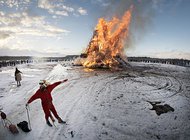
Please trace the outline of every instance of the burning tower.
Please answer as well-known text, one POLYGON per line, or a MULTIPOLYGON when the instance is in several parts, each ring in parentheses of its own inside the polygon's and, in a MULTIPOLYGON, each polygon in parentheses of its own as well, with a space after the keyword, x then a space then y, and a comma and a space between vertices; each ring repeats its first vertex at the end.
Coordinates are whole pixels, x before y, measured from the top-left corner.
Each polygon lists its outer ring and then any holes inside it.
POLYGON ((121 66, 127 66, 127 57, 124 52, 124 44, 126 39, 127 39, 129 31, 129 27, 131 19, 131 15, 133 7, 131 6, 129 10, 126 11, 121 19, 119 19, 115 17, 113 17, 111 21, 106 21, 104 18, 100 18, 97 25, 96 26, 92 37, 85 51, 81 56, 83 58, 81 63, 84 67, 93 68, 101 67, 108 68, 113 68, 121 66))

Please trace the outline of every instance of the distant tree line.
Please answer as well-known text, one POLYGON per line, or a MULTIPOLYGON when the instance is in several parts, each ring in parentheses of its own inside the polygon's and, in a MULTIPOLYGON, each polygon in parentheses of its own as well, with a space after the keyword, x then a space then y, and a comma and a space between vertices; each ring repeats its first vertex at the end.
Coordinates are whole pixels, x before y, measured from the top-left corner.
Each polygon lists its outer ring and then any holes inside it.
POLYGON ((182 59, 165 59, 157 58, 143 57, 128 57, 128 61, 131 62, 141 62, 150 63, 154 63, 169 64, 182 66, 189 67, 190 65, 190 60, 182 59))
POLYGON ((0 68, 3 67, 11 66, 15 66, 21 64, 33 63, 46 62, 53 62, 66 61, 70 61, 78 57, 80 55, 68 55, 64 57, 40 57, 24 56, 0 56, 0 68))
MULTIPOLYGON (((77 58, 81 56, 79 55, 68 55, 64 57, 40 57, 22 56, 0 56, 0 68, 3 67, 10 66, 14 66, 20 64, 32 63, 45 62, 53 62, 68 61, 72 61, 77 58)), ((182 59, 162 59, 158 58, 142 57, 128 57, 128 61, 131 62, 137 62, 154 63, 169 64, 182 66, 189 67, 190 65, 190 60, 182 59)))

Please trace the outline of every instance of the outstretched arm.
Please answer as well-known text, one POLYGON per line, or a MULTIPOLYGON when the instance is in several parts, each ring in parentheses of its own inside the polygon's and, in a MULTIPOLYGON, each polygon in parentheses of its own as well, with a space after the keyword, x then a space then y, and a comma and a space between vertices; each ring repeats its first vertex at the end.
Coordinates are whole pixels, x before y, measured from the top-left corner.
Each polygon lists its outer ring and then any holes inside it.
POLYGON ((40 98, 39 95, 39 90, 28 100, 27 104, 28 104, 39 98, 40 98))
POLYGON ((49 90, 51 91, 57 86, 62 83, 66 82, 68 79, 64 79, 66 80, 56 82, 48 86, 49 90))
POLYGON ((51 91, 60 84, 63 82, 60 81, 58 82, 56 82, 48 86, 49 90, 51 91))

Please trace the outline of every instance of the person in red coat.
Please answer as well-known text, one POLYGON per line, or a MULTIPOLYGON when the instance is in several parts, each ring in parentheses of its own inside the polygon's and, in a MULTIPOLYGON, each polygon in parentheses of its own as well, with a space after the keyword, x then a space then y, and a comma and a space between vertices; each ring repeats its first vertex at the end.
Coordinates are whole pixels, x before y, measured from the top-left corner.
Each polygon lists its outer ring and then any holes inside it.
POLYGON ((51 114, 51 111, 55 117, 58 121, 60 123, 67 123, 61 119, 57 113, 57 112, 52 102, 53 99, 52 98, 51 93, 54 88, 60 84, 65 82, 69 79, 65 79, 65 80, 53 83, 54 84, 49 84, 44 80, 43 80, 39 83, 40 85, 40 87, 36 92, 28 101, 26 105, 27 106, 32 102, 37 99, 41 99, 42 107, 45 114, 45 117, 46 121, 49 126, 53 126, 52 125, 49 121, 49 117, 51 118, 53 122, 55 121, 51 114))

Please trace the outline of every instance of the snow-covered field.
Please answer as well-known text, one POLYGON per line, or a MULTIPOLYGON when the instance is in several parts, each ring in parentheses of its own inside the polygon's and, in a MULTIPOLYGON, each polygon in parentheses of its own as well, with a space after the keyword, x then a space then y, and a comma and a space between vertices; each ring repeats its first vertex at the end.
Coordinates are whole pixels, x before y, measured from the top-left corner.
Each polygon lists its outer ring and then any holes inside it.
POLYGON ((91 70, 80 67, 66 66, 62 64, 50 63, 18 65, 18 69, 23 72, 22 77, 21 87, 17 87, 14 78, 14 67, 1 68, 0 77, 0 106, 7 115, 7 118, 16 124, 27 119, 27 113, 25 107, 26 102, 35 92, 39 87, 38 82, 42 79, 46 79, 51 83, 68 78, 69 81, 60 85, 52 91, 53 101, 58 113, 63 120, 67 121, 67 125, 55 123, 56 127, 50 127, 46 124, 43 111, 41 105, 40 100, 36 100, 30 104, 30 115, 32 131, 27 134, 19 129, 19 134, 14 135, 4 128, 0 119, 0 140, 60 140, 66 139, 79 140, 98 140, 107 139, 118 140, 135 139, 139 140, 150 139, 176 139, 185 140, 190 139, 190 68, 170 65, 156 64, 132 63, 133 69, 116 72, 105 70, 91 70), (169 104, 175 111, 162 114, 159 117, 152 108, 151 104, 146 101, 161 101, 161 104, 169 104), (73 137, 70 133, 73 132, 73 137))

